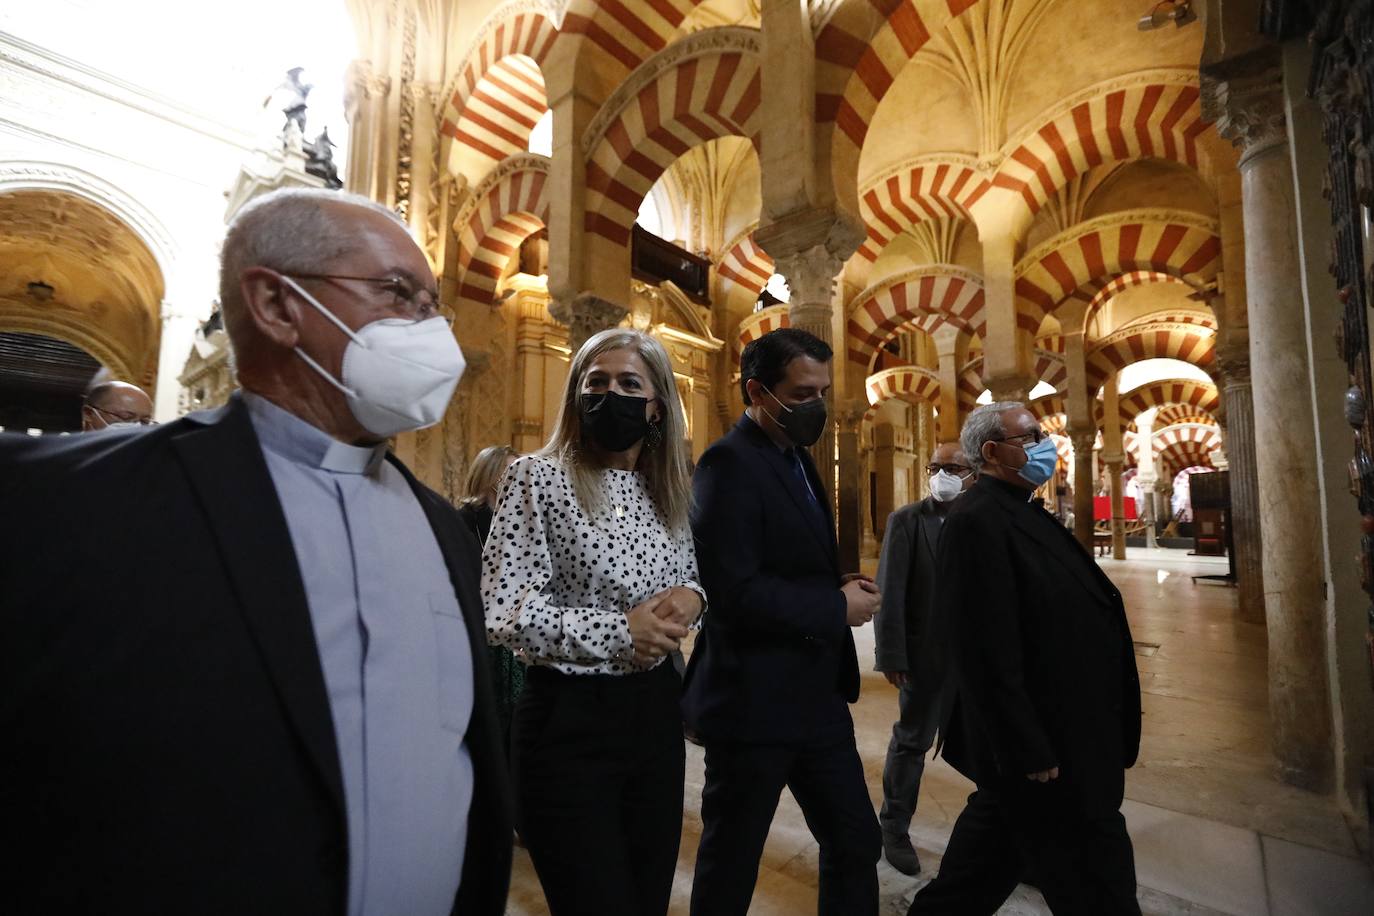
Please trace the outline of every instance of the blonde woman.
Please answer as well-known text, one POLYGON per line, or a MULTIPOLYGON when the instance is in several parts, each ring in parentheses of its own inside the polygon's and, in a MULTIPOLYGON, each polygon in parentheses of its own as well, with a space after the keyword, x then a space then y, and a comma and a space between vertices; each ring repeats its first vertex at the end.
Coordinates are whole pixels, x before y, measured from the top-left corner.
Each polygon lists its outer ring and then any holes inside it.
MULTIPOLYGON (((501 480, 510 466, 520 455, 508 446, 490 446, 481 450, 473 461, 464 484, 464 494, 459 502, 458 514, 483 546, 486 542, 491 528, 501 480)), ((524 668, 510 649, 500 646, 489 646, 488 653, 497 702, 499 723, 502 731, 502 746, 509 755, 511 726, 514 708, 524 684, 524 668)))
POLYGON ((585 913, 662 916, 668 909, 681 831, 684 771, 679 675, 668 659, 705 608, 689 524, 690 487, 684 421, 667 354, 659 343, 639 331, 612 328, 589 339, 574 357, 554 434, 540 453, 516 461, 508 472, 484 555, 483 594, 489 642, 520 650, 529 666, 526 685, 516 711, 512 737, 518 823, 554 916, 585 913))

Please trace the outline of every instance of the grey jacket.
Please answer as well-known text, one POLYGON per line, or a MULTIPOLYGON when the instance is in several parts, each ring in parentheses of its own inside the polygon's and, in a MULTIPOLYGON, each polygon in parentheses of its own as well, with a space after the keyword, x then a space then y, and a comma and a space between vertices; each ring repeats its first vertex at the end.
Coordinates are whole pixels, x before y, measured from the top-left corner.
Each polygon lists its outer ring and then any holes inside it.
POLYGON ((876 670, 880 672, 907 672, 911 677, 911 687, 921 692, 932 692, 939 686, 937 674, 932 681, 930 665, 921 665, 921 652, 932 649, 921 640, 930 624, 935 582, 935 552, 943 519, 936 511, 934 498, 929 497, 894 511, 887 522, 876 581, 882 593, 881 609, 875 620, 876 670))

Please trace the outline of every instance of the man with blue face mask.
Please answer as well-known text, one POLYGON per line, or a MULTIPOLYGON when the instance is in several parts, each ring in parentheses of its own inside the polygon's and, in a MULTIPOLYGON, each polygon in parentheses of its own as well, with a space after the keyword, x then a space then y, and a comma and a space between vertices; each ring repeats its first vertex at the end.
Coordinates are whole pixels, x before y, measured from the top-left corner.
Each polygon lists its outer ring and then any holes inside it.
POLYGON ((463 371, 463 358, 426 257, 394 214, 368 199, 332 191, 291 189, 258 197, 235 215, 222 246, 220 301, 241 389, 226 405, 147 430, 115 429, 88 436, 0 442, 0 504, 27 522, 0 536, 6 587, 1 589, 0 722, 14 752, 0 755, 0 844, 9 849, 6 909, 16 912, 263 913, 436 916, 503 913, 512 848, 505 753, 482 649, 485 637, 477 542, 448 501, 418 482, 388 449, 389 437, 440 421, 463 371))
POLYGON ((931 638, 946 648, 956 687, 941 716, 944 757, 978 786, 957 821, 937 877, 915 897, 909 914, 994 914, 1026 871, 1033 875, 1055 916, 1139 916, 1132 848, 1121 813, 1125 769, 1135 762, 1140 742, 1140 692, 1131 636, 1119 592, 1068 530, 1030 500, 1035 490, 1054 477, 1056 446, 1021 402, 1002 402, 977 408, 966 420, 960 444, 980 479, 955 505, 943 527, 937 552, 936 620, 931 638))

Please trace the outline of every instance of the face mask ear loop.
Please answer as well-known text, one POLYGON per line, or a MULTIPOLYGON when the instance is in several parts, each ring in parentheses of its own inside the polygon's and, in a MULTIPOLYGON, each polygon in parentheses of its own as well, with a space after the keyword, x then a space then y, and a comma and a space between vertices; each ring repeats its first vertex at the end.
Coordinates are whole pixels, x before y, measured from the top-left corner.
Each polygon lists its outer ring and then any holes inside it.
POLYGON ((351 329, 328 309, 323 306, 316 298, 301 287, 295 280, 288 276, 282 274, 282 279, 296 292, 337 327, 353 341, 367 349, 367 344, 351 329))
POLYGON ((348 397, 355 398, 357 393, 352 389, 344 385, 336 379, 300 347, 295 347, 294 352, 328 382, 348 397))

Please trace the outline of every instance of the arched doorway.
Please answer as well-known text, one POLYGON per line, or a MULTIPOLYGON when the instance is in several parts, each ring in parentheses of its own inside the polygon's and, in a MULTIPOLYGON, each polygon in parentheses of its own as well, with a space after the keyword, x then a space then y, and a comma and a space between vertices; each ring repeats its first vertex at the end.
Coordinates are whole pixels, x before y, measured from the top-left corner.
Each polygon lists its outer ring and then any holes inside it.
POLYGON ((45 188, 0 193, 0 401, 10 422, 48 431, 79 429, 79 399, 94 375, 103 368, 111 378, 132 382, 152 393, 156 387, 160 336, 160 309, 164 294, 164 278, 154 255, 133 228, 109 210, 77 194, 45 188))

